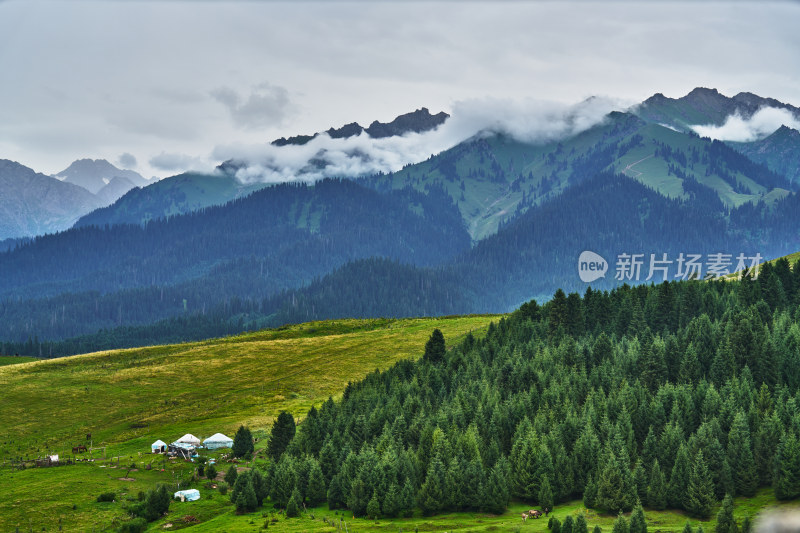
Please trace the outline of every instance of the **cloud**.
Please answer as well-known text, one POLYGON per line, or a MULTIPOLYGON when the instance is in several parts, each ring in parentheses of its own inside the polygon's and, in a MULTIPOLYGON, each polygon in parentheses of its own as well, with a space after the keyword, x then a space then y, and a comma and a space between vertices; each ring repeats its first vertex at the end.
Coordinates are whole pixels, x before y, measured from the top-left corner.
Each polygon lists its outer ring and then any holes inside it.
POLYGON ((137 166, 137 162, 136 158, 131 154, 127 152, 121 154, 118 158, 117 163, 122 167, 126 169, 132 169, 137 166))
POLYGON ((208 170, 210 165, 200 158, 184 154, 160 152, 162 153, 149 159, 149 165, 157 169, 165 171, 179 171, 196 170, 201 171, 208 170))
POLYGON ((211 96, 227 108, 235 125, 244 129, 258 129, 281 125, 284 121, 293 111, 293 106, 290 100, 288 91, 284 88, 279 86, 274 86, 268 83, 263 83, 254 87, 251 93, 245 98, 232 88, 224 86, 211 91, 211 96))
POLYGON ((420 162, 478 134, 503 133, 523 142, 542 143, 576 134, 600 123, 610 111, 624 108, 622 103, 605 98, 591 98, 572 106, 538 100, 515 101, 485 98, 454 103, 451 118, 434 130, 422 133, 410 133, 403 136, 374 139, 365 134, 344 139, 333 139, 323 132, 305 145, 289 145, 280 147, 268 145, 229 144, 215 147, 212 158, 219 160, 232 159, 244 165, 237 173, 237 177, 244 182, 262 181, 271 183, 291 181, 312 181, 326 177, 352 177, 380 172, 398 171, 406 165, 420 162))
POLYGON ((795 129, 800 129, 800 121, 787 109, 765 107, 760 109, 749 118, 743 118, 738 111, 728 117, 720 127, 712 124, 691 126, 693 130, 701 136, 724 141, 748 142, 758 140, 771 134, 783 125, 795 129))

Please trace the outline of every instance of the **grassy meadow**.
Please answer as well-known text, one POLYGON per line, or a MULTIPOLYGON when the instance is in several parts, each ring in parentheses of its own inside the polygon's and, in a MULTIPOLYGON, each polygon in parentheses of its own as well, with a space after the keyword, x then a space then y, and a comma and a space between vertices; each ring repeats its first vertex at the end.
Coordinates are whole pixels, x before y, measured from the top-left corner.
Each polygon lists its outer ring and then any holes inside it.
MULTIPOLYGON (((358 380, 376 369, 384 369, 401 359, 419 357, 432 330, 439 327, 449 344, 456 342, 469 332, 479 335, 497 316, 469 316, 445 318, 345 320, 314 322, 219 339, 176 345, 119 350, 0 366, 0 389, 4 390, 0 416, 0 475, 4 476, 0 496, 0 531, 57 530, 60 518, 63 531, 103 531, 127 515, 119 504, 94 502, 100 492, 115 491, 125 498, 163 482, 170 482, 194 469, 191 464, 173 461, 162 465, 157 455, 152 470, 144 470, 144 464, 153 461, 149 446, 156 438, 170 443, 189 431, 202 439, 220 431, 232 436, 240 424, 249 425, 257 438, 266 435, 274 417, 283 409, 300 417, 313 405, 340 394, 348 382, 358 380), (20 459, 31 459, 48 454, 71 456, 71 448, 79 444, 94 445, 96 462, 53 468, 17 470, 12 467, 20 459), (120 480, 133 462, 138 470, 129 476, 136 481, 120 480)), ((228 498, 218 495, 219 511, 228 510, 228 498)), ((215 501, 205 497, 199 507, 215 501)), ((23 358, 2 358, 16 363, 23 358)))

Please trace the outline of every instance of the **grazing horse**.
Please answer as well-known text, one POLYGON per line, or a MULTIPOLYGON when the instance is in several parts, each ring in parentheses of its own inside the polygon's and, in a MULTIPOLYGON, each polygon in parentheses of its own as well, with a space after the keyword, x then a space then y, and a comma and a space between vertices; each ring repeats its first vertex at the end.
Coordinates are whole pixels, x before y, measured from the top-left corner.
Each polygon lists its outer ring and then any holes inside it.
POLYGON ((541 517, 542 516, 542 512, 538 510, 533 510, 533 509, 528 511, 528 516, 531 518, 537 519, 541 517))

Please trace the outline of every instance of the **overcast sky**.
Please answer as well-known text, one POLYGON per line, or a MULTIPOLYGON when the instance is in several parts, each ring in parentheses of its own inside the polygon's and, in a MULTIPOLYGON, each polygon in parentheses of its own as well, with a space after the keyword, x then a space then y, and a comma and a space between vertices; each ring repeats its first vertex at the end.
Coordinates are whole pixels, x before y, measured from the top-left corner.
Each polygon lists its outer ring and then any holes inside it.
POLYGON ((210 169, 226 151, 266 143, 277 137, 313 132, 355 121, 365 125, 425 106, 433 112, 449 111, 470 100, 578 102, 593 94, 633 103, 659 92, 678 98, 697 86, 713 87, 730 96, 745 90, 800 106, 800 3, 625 2, 621 3, 489 2, 241 2, 183 1, 177 2, 0 0, 0 157, 15 160, 46 174, 58 172, 80 157, 103 158, 149 176, 165 177, 193 167, 210 169))

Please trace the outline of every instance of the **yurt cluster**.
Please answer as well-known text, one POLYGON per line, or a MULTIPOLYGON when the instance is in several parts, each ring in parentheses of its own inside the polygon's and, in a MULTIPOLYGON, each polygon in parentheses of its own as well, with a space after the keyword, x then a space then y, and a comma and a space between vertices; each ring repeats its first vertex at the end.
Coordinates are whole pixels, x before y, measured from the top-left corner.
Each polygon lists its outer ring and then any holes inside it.
POLYGON ((204 448, 208 450, 213 450, 221 448, 231 448, 234 440, 221 433, 217 433, 209 437, 202 441, 197 437, 188 433, 170 444, 165 443, 160 439, 151 444, 151 453, 163 453, 172 456, 179 456, 188 459, 195 455, 198 448, 204 448))

